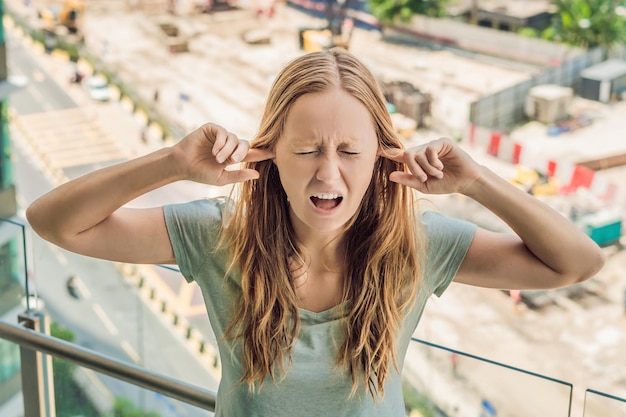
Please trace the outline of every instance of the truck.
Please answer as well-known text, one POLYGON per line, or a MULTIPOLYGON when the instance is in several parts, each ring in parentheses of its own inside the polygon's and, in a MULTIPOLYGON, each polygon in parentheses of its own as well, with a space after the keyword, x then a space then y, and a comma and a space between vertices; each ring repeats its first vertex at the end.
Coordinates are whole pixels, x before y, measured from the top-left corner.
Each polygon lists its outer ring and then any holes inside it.
POLYGON ((58 34, 59 28, 64 28, 69 34, 80 35, 86 5, 84 0, 65 0, 57 5, 53 5, 39 9, 38 16, 42 25, 42 29, 53 35, 58 34))

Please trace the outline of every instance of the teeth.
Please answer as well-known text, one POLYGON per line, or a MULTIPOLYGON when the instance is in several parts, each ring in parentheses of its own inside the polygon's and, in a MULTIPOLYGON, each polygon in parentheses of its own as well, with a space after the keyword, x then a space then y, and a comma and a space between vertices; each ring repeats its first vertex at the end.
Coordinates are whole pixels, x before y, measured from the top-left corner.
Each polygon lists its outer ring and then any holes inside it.
POLYGON ((340 197, 338 194, 332 194, 320 193, 322 194, 317 194, 313 196, 319 199, 325 199, 327 200, 336 199, 340 197))

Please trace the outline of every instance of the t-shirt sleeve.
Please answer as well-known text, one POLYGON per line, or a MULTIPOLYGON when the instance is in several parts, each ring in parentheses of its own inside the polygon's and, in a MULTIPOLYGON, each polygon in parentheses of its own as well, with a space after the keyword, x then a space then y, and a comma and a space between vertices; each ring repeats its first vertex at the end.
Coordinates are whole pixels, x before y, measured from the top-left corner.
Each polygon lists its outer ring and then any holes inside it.
POLYGON ((208 257, 214 254, 222 225, 222 211, 225 204, 219 199, 204 199, 181 204, 166 205, 163 209, 167 229, 177 263, 183 275, 188 282, 193 281, 201 265, 205 263, 208 257))
POLYGON ((430 291, 440 297, 453 279, 465 256, 474 236, 476 226, 470 222, 446 216, 440 213, 427 210, 422 216, 426 239, 425 264, 423 277, 430 291))

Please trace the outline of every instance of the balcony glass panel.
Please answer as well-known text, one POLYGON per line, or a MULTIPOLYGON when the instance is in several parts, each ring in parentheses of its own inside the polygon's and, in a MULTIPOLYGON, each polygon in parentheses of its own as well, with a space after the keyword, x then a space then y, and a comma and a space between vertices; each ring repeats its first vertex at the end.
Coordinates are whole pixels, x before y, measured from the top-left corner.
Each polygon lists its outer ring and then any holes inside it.
POLYGON ((134 415, 140 415, 144 417, 202 417, 213 416, 212 412, 190 405, 186 403, 123 381, 59 359, 53 359, 55 391, 55 400, 57 416, 72 416, 95 417, 119 415, 129 416, 134 415))
POLYGON ((178 270, 154 265, 139 266, 119 264, 78 255, 49 244, 33 234, 32 238, 33 256, 37 261, 36 277, 33 281, 42 300, 43 310, 50 318, 51 322, 72 333, 76 344, 117 359, 139 365, 155 372, 212 390, 217 390, 220 374, 216 363, 212 341, 206 334, 211 334, 203 301, 195 299, 197 293, 189 294, 185 292, 195 287, 185 283, 178 270), (190 305, 192 299, 196 304, 190 305))
POLYGON ((26 262, 26 258, 25 227, 21 224, 12 220, 0 217, 0 318, 17 308, 22 304, 35 300, 33 289, 29 287, 27 288, 33 296, 30 300, 25 297, 26 289, 21 286, 28 281, 24 279, 28 274, 26 262))
POLYGON ((585 404, 583 417, 605 417, 610 416, 621 417, 626 416, 626 399, 589 389, 585 393, 585 404))
POLYGON ((19 346, 6 340, 0 338, 0 416, 5 417, 22 417, 24 414, 23 400, 21 394, 20 354, 19 346))
POLYGON ((405 387, 405 400, 409 408, 417 408, 423 415, 478 416, 484 417, 501 416, 537 416, 568 417, 570 413, 571 384, 502 364, 486 359, 414 339, 409 346, 404 368, 404 376, 409 387, 405 387))

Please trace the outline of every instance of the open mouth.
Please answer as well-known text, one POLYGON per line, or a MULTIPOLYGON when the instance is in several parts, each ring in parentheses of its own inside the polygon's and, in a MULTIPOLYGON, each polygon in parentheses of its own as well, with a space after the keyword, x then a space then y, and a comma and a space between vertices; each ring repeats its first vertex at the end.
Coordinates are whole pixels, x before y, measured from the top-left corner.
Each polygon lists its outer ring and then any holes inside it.
POLYGON ((330 210, 336 208, 343 201, 343 197, 337 194, 318 194, 310 197, 310 198, 314 205, 318 208, 325 210, 330 210))

